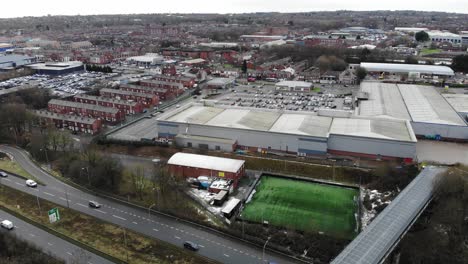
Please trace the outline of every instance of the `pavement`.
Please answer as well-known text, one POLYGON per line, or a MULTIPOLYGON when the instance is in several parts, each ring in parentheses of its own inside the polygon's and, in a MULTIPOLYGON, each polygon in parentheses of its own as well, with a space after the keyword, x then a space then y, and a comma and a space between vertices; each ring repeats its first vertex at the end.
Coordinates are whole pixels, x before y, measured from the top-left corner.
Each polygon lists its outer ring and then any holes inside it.
POLYGON ((1 179, 0 183, 24 192, 29 193, 63 206, 68 206, 73 209, 83 213, 128 229, 175 245, 183 249, 183 242, 188 240, 198 244, 201 249, 196 253, 209 258, 224 263, 241 263, 245 264, 254 263, 297 263, 298 261, 284 255, 275 253, 267 250, 263 259, 261 248, 202 227, 178 220, 172 217, 143 209, 139 209, 133 206, 129 206, 111 199, 106 199, 81 191, 58 180, 41 169, 36 164, 32 162, 27 152, 17 148, 1 145, 0 151, 9 153, 22 168, 39 179, 46 186, 39 186, 35 189, 26 187, 24 180, 13 176, 1 179), (92 209, 87 205, 91 199, 104 205, 98 209, 92 209))
POLYGON ((79 263, 96 264, 109 264, 114 262, 112 262, 88 251, 82 249, 74 244, 55 236, 37 227, 19 219, 1 210, 0 211, 0 221, 9 220, 13 222, 14 226, 14 230, 8 230, 1 228, 0 232, 9 232, 15 235, 19 238, 28 242, 36 246, 43 251, 47 252, 51 255, 68 263, 76 263, 79 259, 79 263))

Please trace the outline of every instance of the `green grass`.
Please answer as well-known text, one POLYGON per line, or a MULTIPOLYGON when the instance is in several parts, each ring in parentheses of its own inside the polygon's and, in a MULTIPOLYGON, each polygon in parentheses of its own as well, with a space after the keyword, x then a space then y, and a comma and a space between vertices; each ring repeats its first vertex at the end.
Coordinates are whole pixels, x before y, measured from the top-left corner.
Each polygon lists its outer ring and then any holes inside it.
POLYGON ((7 158, 2 158, 4 159, 0 159, 0 170, 3 170, 19 175, 29 179, 33 179, 35 180, 37 179, 27 172, 22 168, 15 162, 10 160, 7 158))
POLYGON ((356 235, 356 222, 354 214, 357 212, 357 205, 354 201, 354 197, 359 195, 359 191, 355 189, 339 187, 331 185, 307 182, 271 176, 262 176, 261 180, 258 186, 251 202, 247 204, 240 217, 246 220, 256 222, 268 221, 270 225, 278 226, 292 229, 310 232, 323 232, 331 236, 350 239, 356 235))
POLYGON ((315 87, 311 90, 314 92, 321 92, 321 88, 317 87, 315 87))
POLYGON ((438 53, 442 51, 441 49, 435 49, 425 48, 421 50, 420 55, 426 55, 438 53))

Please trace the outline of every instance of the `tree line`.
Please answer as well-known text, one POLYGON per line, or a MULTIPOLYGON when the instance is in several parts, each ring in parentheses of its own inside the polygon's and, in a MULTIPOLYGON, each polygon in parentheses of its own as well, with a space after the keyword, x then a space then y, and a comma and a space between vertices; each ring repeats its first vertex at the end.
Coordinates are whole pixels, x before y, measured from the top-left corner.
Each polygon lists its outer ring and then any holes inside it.
POLYGON ((108 73, 112 73, 113 71, 111 67, 107 66, 101 66, 93 64, 86 64, 86 70, 89 71, 97 72, 108 73))

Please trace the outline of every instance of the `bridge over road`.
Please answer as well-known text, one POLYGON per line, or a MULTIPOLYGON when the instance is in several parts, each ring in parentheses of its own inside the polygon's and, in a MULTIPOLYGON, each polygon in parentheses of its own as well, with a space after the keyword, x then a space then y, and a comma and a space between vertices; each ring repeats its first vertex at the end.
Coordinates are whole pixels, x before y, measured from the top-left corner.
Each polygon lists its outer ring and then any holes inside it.
POLYGON ((447 168, 430 166, 425 168, 376 218, 372 221, 370 225, 353 240, 332 262, 332 264, 375 264, 384 262, 388 256, 424 210, 431 200, 440 175, 444 172, 447 168))

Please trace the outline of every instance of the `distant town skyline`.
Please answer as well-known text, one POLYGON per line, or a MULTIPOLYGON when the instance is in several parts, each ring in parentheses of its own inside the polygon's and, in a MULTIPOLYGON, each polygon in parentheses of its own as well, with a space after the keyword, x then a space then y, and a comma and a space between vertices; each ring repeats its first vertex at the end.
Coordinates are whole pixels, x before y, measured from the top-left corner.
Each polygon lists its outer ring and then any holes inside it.
POLYGON ((200 0, 196 1, 178 0, 167 1, 141 0, 126 1, 118 0, 110 2, 106 1, 84 0, 72 3, 61 0, 52 0, 32 1, 31 0, 18 2, 8 2, 0 10, 0 17, 5 18, 29 16, 66 15, 87 15, 110 14, 129 14, 152 13, 223 13, 280 12, 298 12, 321 11, 349 10, 356 11, 383 10, 409 10, 432 11, 463 13, 468 13, 468 1, 450 0, 433 2, 429 3, 422 0, 409 1, 401 0, 385 1, 363 0, 358 1, 336 0, 323 1, 303 0, 291 0, 287 1, 267 0, 227 0, 223 1, 215 0, 200 0))

